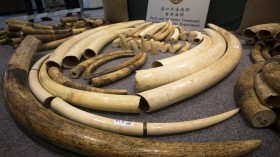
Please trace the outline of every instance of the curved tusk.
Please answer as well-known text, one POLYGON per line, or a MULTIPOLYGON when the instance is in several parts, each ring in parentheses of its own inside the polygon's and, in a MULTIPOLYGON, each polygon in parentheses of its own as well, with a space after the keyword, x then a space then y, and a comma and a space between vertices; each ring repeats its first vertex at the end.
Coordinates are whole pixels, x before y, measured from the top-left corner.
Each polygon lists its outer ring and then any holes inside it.
POLYGON ((264 78, 269 85, 278 92, 280 91, 280 83, 279 85, 280 79, 280 64, 279 56, 275 56, 266 62, 262 68, 262 73, 264 78))
POLYGON ((144 23, 143 23, 131 30, 132 31, 127 32, 127 35, 131 37, 137 32, 148 26, 152 24, 152 22, 146 22, 144 23))
POLYGON ((267 23, 265 24, 261 24, 252 26, 247 28, 242 32, 242 36, 244 36, 246 38, 253 38, 257 36, 257 32, 263 29, 267 29, 277 27, 279 27, 280 25, 279 23, 267 23))
POLYGON ((264 105, 268 106, 270 108, 279 108, 280 106, 280 97, 278 93, 271 87, 270 87, 264 79, 262 73, 258 73, 255 77, 254 86, 254 88, 258 97, 264 105))
POLYGON ((205 29, 205 32, 209 35, 212 40, 213 44, 211 48, 210 48, 204 52, 197 56, 186 60, 171 64, 169 64, 160 67, 137 71, 135 76, 136 80, 136 87, 139 91, 143 91, 158 87, 178 80, 191 75, 209 66, 217 61, 224 53, 226 49, 226 43, 224 39, 220 34, 215 31, 209 29, 205 29))
POLYGON ((165 25, 164 27, 154 34, 153 35, 154 40, 156 37, 160 35, 166 31, 168 30, 166 29, 168 29, 170 24, 172 24, 170 20, 168 20, 165 25))
POLYGON ((56 48, 63 43, 70 39, 72 37, 68 37, 66 38, 65 38, 53 41, 40 44, 39 49, 38 47, 38 51, 41 51, 48 50, 56 48))
POLYGON ((161 29, 166 25, 166 22, 162 22, 160 23, 156 23, 154 27, 145 33, 143 37, 144 37, 150 40, 151 38, 152 40, 153 35, 161 29))
POLYGON ((26 37, 14 54, 10 60, 6 69, 3 81, 3 93, 7 103, 7 106, 13 116, 18 122, 44 139, 54 144, 69 150, 77 152, 85 155, 98 156, 134 156, 138 155, 147 156, 153 156, 157 155, 162 156, 186 156, 191 154, 195 156, 225 156, 240 156, 248 154, 258 148, 261 144, 261 140, 251 140, 224 142, 197 143, 193 142, 184 143, 176 142, 166 142, 149 140, 123 136, 102 131, 82 125, 76 123, 61 117, 42 106, 32 94, 29 89, 28 84, 24 81, 28 79, 28 69, 30 65, 32 57, 36 51, 40 41, 31 37, 26 37), (24 45, 30 45, 27 49, 24 45))
POLYGON ((106 56, 99 59, 88 66, 83 73, 82 76, 85 79, 89 79, 91 78, 90 75, 97 67, 102 65, 103 64, 104 64, 109 61, 119 58, 126 57, 130 57, 134 56, 134 53, 132 52, 126 52, 128 53, 124 53, 112 55, 106 56))
POLYGON ((135 40, 131 40, 129 41, 130 49, 135 52, 138 50, 138 46, 135 40))
POLYGON ((251 52, 250 54, 252 55, 250 55, 253 62, 256 63, 260 62, 264 62, 265 60, 261 54, 261 52, 263 49, 265 45, 263 42, 256 42, 252 48, 251 47, 251 52))
POLYGON ((133 63, 129 65, 128 66, 116 71, 109 74, 104 75, 90 79, 90 84, 93 86, 98 87, 113 83, 114 82, 115 82, 126 77, 141 67, 145 62, 147 58, 147 54, 145 52, 141 52, 142 54, 141 58, 134 63, 133 63))
POLYGON ((48 42, 49 42, 65 38, 69 37, 73 35, 73 32, 69 32, 61 34, 47 35, 32 35, 42 41, 43 43, 48 42))
MULTIPOLYGON (((61 67, 62 65, 62 60, 69 50, 72 47, 84 38, 88 37, 90 35, 98 32, 105 29, 121 25, 124 23, 118 23, 110 25, 102 26, 89 30, 77 35, 72 37, 61 45, 56 49, 54 51, 47 61, 47 66, 54 65, 61 67)), ((139 20, 139 23, 144 22, 143 20, 139 20)))
POLYGON ((171 30, 166 33, 169 33, 163 36, 165 36, 164 41, 166 42, 170 42, 170 39, 174 33, 175 31, 176 26, 175 28, 175 26, 171 25, 171 30))
POLYGON ((209 27, 215 30, 222 35, 225 39, 227 43, 227 50, 224 56, 213 64, 202 70, 192 75, 162 86, 144 92, 138 93, 142 98, 142 104, 139 105, 142 110, 150 112, 167 106, 179 101, 185 99, 198 93, 208 88, 218 82, 230 73, 237 65, 241 57, 242 49, 241 45, 238 39, 233 35, 227 31, 219 27, 209 23, 209 27))
POLYGON ((235 86, 235 91, 237 98, 237 100, 240 106, 241 110, 244 114, 247 120, 251 123, 253 127, 265 127, 270 125, 274 122, 276 118, 276 114, 270 109, 262 104, 257 96, 255 92, 254 85, 254 79, 256 75, 262 67, 263 63, 259 62, 261 63, 251 65, 251 66, 243 71, 240 76, 235 86))
POLYGON ((104 31, 100 31, 85 38, 72 47, 67 53, 64 57, 62 61, 63 67, 67 68, 71 68, 79 64, 81 58, 85 51, 91 51, 92 55, 88 52, 86 53, 89 53, 88 57, 85 59, 88 59, 90 55, 91 56, 93 56, 99 52, 104 46, 105 45, 117 37, 118 37, 118 35, 127 31, 131 29, 118 29, 119 27, 115 26, 117 27, 111 28, 110 29, 110 30, 105 29, 104 31), (86 50, 88 49, 90 44, 93 44, 98 45, 92 50, 86 50))
POLYGON ((203 35, 204 37, 203 41, 198 45, 192 49, 187 52, 189 53, 184 53, 176 55, 177 56, 170 57, 165 59, 157 60, 154 62, 152 64, 153 67, 163 66, 168 64, 177 63, 177 62, 185 60, 196 56, 208 49, 212 46, 212 42, 209 36, 203 35))
POLYGON ((67 29, 53 30, 39 29, 35 29, 31 27, 23 27, 25 28, 21 29, 21 33, 22 32, 25 34, 31 35, 48 34, 62 34, 66 33, 71 32, 71 29, 67 29))
POLYGON ((72 78, 78 78, 89 65, 95 62, 101 58, 113 55, 115 55, 127 53, 133 53, 133 51, 129 50, 118 50, 120 51, 115 51, 99 55, 94 57, 90 59, 88 59, 82 62, 73 68, 71 69, 70 74, 72 78))
POLYGON ((182 43, 181 42, 177 42, 176 44, 170 46, 169 49, 168 49, 170 53, 175 53, 181 49, 182 45, 182 43))
POLYGON ((132 64, 138 60, 139 60, 142 55, 142 53, 137 53, 135 56, 128 60, 120 64, 116 65, 112 67, 96 73, 90 74, 89 78, 90 77, 92 78, 96 77, 111 73, 112 72, 119 70, 131 64, 132 64))
POLYGON ((171 21, 169 20, 167 23, 167 28, 166 29, 162 29, 162 31, 160 31, 154 35, 154 39, 158 41, 161 41, 167 37, 173 29, 173 26, 171 21))
POLYGON ((188 43, 186 40, 185 45, 179 52, 182 53, 190 50, 191 46, 189 42, 188 43))
POLYGON ((77 82, 71 80, 65 76, 61 73, 59 68, 54 66, 53 67, 49 67, 48 72, 49 75, 51 79, 52 79, 56 82, 65 86, 72 88, 88 91, 103 93, 114 94, 127 94, 128 92, 127 90, 109 89, 105 89, 97 88, 90 86, 77 82))
POLYGON ((273 48, 271 45, 267 45, 262 49, 261 53, 262 57, 266 60, 270 59, 272 56, 271 55, 273 48))
POLYGON ((140 99, 138 96, 126 95, 117 95, 102 93, 90 92, 71 88, 61 85, 57 83, 50 78, 47 73, 46 66, 44 63, 40 70, 39 74, 39 78, 40 82, 45 89, 50 93, 55 96, 59 97, 68 102, 82 107, 99 110, 116 112, 131 113, 138 113, 140 112, 139 107, 139 103, 140 99))
POLYGON ((188 42, 189 41, 195 44, 199 44, 203 39, 202 33, 197 31, 192 31, 189 36, 188 38, 188 42))

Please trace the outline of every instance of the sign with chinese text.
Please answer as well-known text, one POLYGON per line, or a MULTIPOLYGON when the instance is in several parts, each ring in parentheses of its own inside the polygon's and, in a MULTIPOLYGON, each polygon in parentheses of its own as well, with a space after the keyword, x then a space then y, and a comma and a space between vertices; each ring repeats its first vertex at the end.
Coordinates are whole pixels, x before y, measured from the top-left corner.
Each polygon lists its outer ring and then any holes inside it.
POLYGON ((204 28, 206 20, 210 0, 149 0, 146 19, 147 21, 156 22, 161 22, 166 21, 170 19, 174 25, 180 25, 187 29, 200 31, 204 28))

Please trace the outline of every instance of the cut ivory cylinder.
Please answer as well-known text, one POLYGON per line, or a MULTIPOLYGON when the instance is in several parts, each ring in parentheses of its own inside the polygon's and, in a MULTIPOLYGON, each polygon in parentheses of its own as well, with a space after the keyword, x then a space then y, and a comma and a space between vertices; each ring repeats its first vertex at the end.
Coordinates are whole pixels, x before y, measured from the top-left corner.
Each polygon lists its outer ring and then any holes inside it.
POLYGON ((231 72, 237 65, 241 57, 242 49, 241 44, 237 38, 229 32, 219 27, 212 24, 208 24, 209 27, 215 30, 222 35, 225 39, 227 43, 227 50, 224 56, 213 64, 202 70, 192 75, 173 82, 166 85, 143 92, 137 94, 142 97, 141 100, 144 103, 141 103, 141 109, 148 112, 156 110, 170 105, 181 100, 185 99, 198 93, 208 88, 221 80, 231 72))
POLYGON ((169 64, 175 63, 181 61, 183 61, 190 58, 195 57, 201 53, 208 49, 212 46, 212 42, 209 36, 203 35, 204 37, 203 41, 198 45, 192 49, 187 53, 182 53, 175 56, 159 60, 154 61, 152 64, 153 67, 163 66, 169 64))
MULTIPOLYGON (((82 33, 72 37, 68 40, 62 44, 57 48, 56 48, 52 54, 48 59, 47 62, 47 66, 54 64, 60 67, 62 66, 62 61, 64 57, 72 46, 76 44, 83 39, 87 37, 92 34, 99 32, 102 30, 109 29, 116 26, 117 27, 125 23, 130 23, 128 22, 124 22, 122 23, 113 24, 111 25, 101 26, 91 30, 86 31, 82 33)), ((144 23, 143 19, 138 21, 131 21, 136 24, 139 23, 144 23)))
POLYGON ((140 97, 131 95, 118 95, 101 93, 91 92, 80 90, 75 89, 64 86, 57 83, 51 79, 50 78, 47 73, 45 64, 44 63, 40 70, 39 74, 39 78, 40 82, 45 89, 50 93, 55 96, 59 97, 68 102, 73 104, 87 108, 99 110, 115 112, 132 113, 139 113, 140 111, 139 109, 140 97))
POLYGON ((209 29, 205 29, 205 31, 210 37, 212 39, 213 45, 207 50, 193 58, 188 59, 176 63, 170 64, 164 66, 143 70, 138 70, 135 77, 136 79, 136 87, 139 91, 143 91, 158 87, 178 80, 196 73, 197 72, 216 62, 225 52, 226 48, 226 43, 224 39, 220 34, 215 31, 209 29))

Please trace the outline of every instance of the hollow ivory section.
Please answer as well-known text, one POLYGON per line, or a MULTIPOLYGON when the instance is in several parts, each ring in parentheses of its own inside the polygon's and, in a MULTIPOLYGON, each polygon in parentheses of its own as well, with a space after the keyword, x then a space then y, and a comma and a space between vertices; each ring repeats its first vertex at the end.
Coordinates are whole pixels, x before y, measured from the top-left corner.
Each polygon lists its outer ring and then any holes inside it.
POLYGON ((45 64, 44 63, 40 70, 39 74, 39 78, 40 82, 45 89, 50 93, 55 96, 59 97, 68 102, 82 107, 99 110, 117 112, 137 113, 140 112, 139 107, 139 105, 140 97, 136 96, 128 95, 118 95, 101 93, 91 92, 80 90, 75 89, 64 86, 57 83, 51 79, 50 78, 47 73, 45 64))
POLYGON ((205 29, 204 31, 209 35, 213 43, 213 45, 207 50, 193 58, 187 59, 186 60, 171 64, 168 64, 164 66, 149 69, 136 71, 136 87, 139 91, 143 91, 158 87, 175 81, 180 79, 191 75, 203 69, 217 61, 225 52, 226 48, 226 43, 224 38, 217 32, 213 30, 209 29, 205 29))
POLYGON ((227 50, 224 56, 216 62, 210 66, 190 76, 181 79, 163 86, 149 90, 144 92, 138 93, 142 98, 145 103, 140 105, 144 108, 149 112, 156 110, 170 105, 181 100, 185 99, 198 93, 208 88, 221 80, 231 72, 238 64, 241 57, 242 49, 241 44, 237 38, 229 32, 219 27, 209 23, 209 27, 215 30, 221 34, 225 39, 227 43, 227 50))
POLYGON ((163 66, 165 65, 174 63, 188 59, 196 56, 208 49, 212 46, 212 42, 209 36, 203 35, 203 40, 199 45, 188 51, 188 53, 182 53, 175 56, 164 59, 158 60, 153 63, 153 67, 158 66, 163 66))

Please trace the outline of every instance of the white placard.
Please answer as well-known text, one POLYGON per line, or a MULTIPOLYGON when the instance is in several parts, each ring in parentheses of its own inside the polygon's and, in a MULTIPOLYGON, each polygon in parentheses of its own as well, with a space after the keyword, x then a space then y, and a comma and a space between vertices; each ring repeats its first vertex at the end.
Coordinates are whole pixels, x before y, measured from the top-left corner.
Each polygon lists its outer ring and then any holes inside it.
POLYGON ((113 123, 114 125, 123 126, 127 126, 131 127, 135 125, 134 124, 135 122, 120 120, 114 120, 113 123))
POLYGON ((174 25, 180 25, 187 29, 192 30, 202 31, 203 27, 204 28, 208 11, 210 0, 149 0, 146 19, 147 21, 156 22, 161 22, 166 21, 170 19, 174 25))

